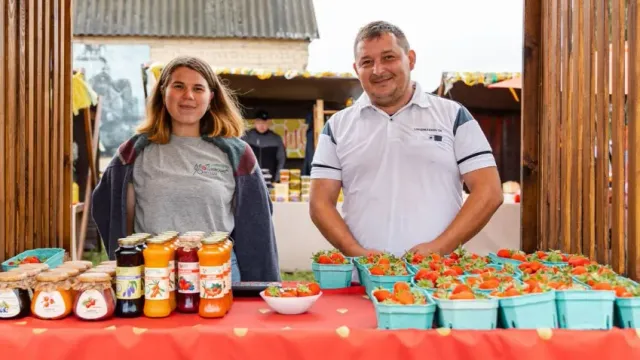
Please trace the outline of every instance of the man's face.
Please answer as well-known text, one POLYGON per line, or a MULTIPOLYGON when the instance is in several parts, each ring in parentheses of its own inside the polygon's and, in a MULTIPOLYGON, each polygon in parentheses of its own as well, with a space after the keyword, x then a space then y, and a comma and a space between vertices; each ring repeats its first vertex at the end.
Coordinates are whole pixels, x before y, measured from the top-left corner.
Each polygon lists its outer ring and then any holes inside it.
POLYGON ((258 132, 262 134, 268 131, 270 125, 270 121, 269 120, 257 119, 255 121, 255 128, 258 132))
POLYGON ((357 44, 354 68, 366 93, 374 104, 383 107, 392 106, 401 100, 407 90, 410 79, 410 72, 414 69, 416 59, 414 50, 406 52, 398 43, 395 35, 387 33, 377 38, 362 41, 357 44))

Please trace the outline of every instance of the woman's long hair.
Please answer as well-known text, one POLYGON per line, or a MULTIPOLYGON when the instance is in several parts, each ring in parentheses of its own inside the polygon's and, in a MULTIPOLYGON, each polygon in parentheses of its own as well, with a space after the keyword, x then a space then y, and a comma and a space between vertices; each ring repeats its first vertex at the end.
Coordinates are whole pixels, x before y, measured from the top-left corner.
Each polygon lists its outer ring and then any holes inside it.
POLYGON ((239 137, 244 133, 245 125, 236 99, 231 92, 220 80, 207 63, 196 57, 176 57, 164 67, 147 104, 147 115, 145 120, 137 129, 137 133, 145 133, 151 142, 162 144, 168 143, 171 135, 171 117, 164 103, 163 97, 172 74, 178 68, 185 67, 195 71, 203 76, 214 95, 211 100, 209 108, 200 121, 200 134, 216 137, 239 137))

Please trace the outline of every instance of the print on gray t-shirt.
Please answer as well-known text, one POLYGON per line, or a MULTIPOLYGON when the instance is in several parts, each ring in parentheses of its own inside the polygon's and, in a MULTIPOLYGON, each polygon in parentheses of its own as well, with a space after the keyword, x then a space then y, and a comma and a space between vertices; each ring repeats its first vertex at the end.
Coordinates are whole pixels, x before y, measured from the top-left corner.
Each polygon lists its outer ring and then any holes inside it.
POLYGON ((151 144, 139 155, 134 165, 133 182, 136 198, 134 232, 158 233, 169 230, 181 232, 192 231, 203 231, 207 233, 215 231, 231 232, 234 227, 232 204, 235 187, 235 180, 232 167, 226 154, 214 145, 197 137, 183 137, 172 135, 169 143, 163 145, 151 144))

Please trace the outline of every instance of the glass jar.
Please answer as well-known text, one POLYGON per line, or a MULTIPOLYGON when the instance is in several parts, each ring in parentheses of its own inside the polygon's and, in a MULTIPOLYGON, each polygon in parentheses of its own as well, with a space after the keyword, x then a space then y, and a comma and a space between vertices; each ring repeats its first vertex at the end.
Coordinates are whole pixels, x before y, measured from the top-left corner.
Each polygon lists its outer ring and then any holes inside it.
POLYGON ((172 254, 171 249, 167 246, 165 237, 155 237, 147 240, 147 247, 143 252, 144 262, 145 266, 144 271, 144 278, 145 298, 143 311, 145 316, 155 318, 166 317, 170 315, 172 310, 169 298, 170 294, 169 287, 169 264, 172 254))
POLYGON ((225 296, 226 290, 225 270, 228 250, 224 245, 227 236, 218 234, 214 234, 202 240, 202 246, 198 252, 198 256, 200 265, 200 293, 199 316, 206 318, 219 318, 225 316, 229 309, 230 305, 229 299, 225 296))
POLYGON ((177 247, 176 248, 177 235, 169 234, 165 234, 160 237, 166 238, 166 245, 170 251, 170 258, 168 266, 169 276, 169 298, 171 310, 175 311, 177 307, 176 284, 176 279, 177 265, 175 260, 177 247))
POLYGON ((74 288, 76 291, 76 295, 73 308, 74 313, 79 319, 91 321, 106 320, 114 316, 115 304, 115 300, 113 296, 111 280, 109 274, 96 272, 94 273, 85 273, 78 276, 78 281, 74 288))
POLYGON ((84 273, 87 270, 93 267, 92 263, 87 261, 68 261, 66 262, 65 262, 61 265, 55 268, 56 269, 69 268, 77 269, 80 273, 84 273))
POLYGON ((100 265, 98 266, 90 269, 85 272, 85 274, 90 273, 104 273, 110 276, 112 287, 112 298, 114 302, 114 307, 115 305, 116 297, 115 293, 116 289, 116 268, 115 266, 107 265, 100 265))
POLYGON ((22 264, 18 266, 18 269, 29 270, 39 270, 39 272, 45 271, 50 269, 49 265, 47 264, 41 263, 39 264, 22 264))
POLYGON ((54 269, 48 271, 43 273, 56 272, 62 273, 68 276, 68 280, 71 286, 70 291, 72 299, 75 299, 76 291, 74 287, 77 282, 77 276, 82 272, 76 267, 72 267, 69 265, 66 267, 58 267, 54 269))
POLYGON ((200 290, 199 283, 199 267, 198 254, 199 242, 197 237, 180 237, 178 247, 176 251, 176 258, 178 270, 177 293, 177 311, 184 313, 197 313, 199 310, 200 290))
POLYGON ((37 275, 42 272, 40 269, 30 269, 14 268, 8 271, 11 272, 15 272, 24 273, 27 275, 27 279, 25 280, 28 286, 29 294, 31 299, 33 299, 33 294, 35 290, 36 284, 37 283, 36 278, 37 275))
POLYGON ((138 246, 140 240, 124 238, 119 240, 119 247, 115 252, 117 264, 116 271, 116 296, 117 300, 115 314, 118 317, 129 318, 138 317, 143 315, 144 302, 144 286, 142 276, 144 272, 144 259, 141 247, 138 246))
POLYGON ((14 272, 8 272, 0 273, 0 319, 18 319, 30 315, 31 300, 29 278, 25 271, 21 272, 16 271, 14 272))
POLYGON ((68 275, 62 272, 57 272, 53 271, 40 273, 36 277, 37 282, 33 299, 31 303, 31 311, 34 316, 40 319, 47 320, 53 320, 65 318, 70 314, 73 308, 73 299, 71 295, 71 286, 68 275))

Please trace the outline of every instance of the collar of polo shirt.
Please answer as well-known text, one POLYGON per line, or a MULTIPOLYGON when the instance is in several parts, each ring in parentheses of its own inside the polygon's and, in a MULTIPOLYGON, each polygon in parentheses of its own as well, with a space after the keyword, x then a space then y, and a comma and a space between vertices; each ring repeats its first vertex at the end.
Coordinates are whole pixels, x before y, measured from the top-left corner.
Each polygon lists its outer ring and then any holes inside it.
MULTIPOLYGON (((414 93, 408 105, 414 104, 423 108, 426 108, 432 105, 429 103, 429 95, 423 92, 420 85, 414 81, 413 83, 414 93)), ((361 111, 366 108, 371 107, 375 107, 366 93, 367 92, 363 92, 356 102, 357 105, 359 105, 361 111)))

